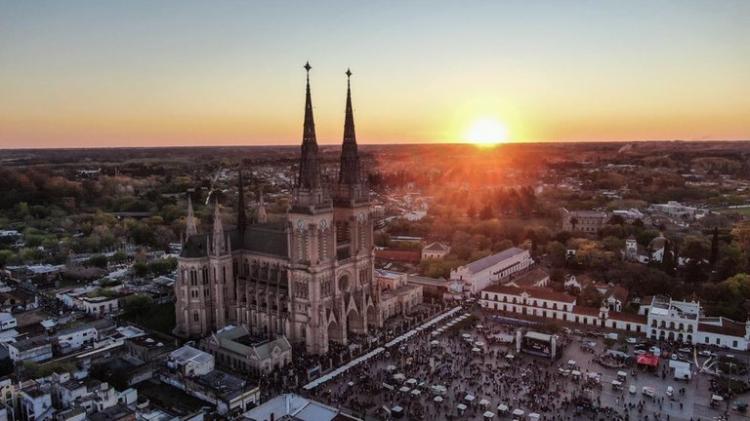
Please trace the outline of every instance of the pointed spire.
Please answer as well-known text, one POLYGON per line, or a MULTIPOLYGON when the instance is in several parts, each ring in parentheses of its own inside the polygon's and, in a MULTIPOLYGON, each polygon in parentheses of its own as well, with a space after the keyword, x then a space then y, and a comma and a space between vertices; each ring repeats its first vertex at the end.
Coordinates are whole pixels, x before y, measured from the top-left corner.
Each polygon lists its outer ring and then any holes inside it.
POLYGON ((213 230, 212 246, 214 255, 221 255, 226 251, 224 235, 224 231, 222 222, 219 201, 216 197, 214 207, 213 230))
POLYGON ((240 168, 238 178, 238 184, 237 221, 237 225, 242 237, 247 227, 247 218, 245 209, 244 190, 243 173, 240 168))
POLYGON ((307 73, 305 113, 304 117, 303 136, 298 182, 299 187, 305 189, 315 189, 319 188, 321 184, 321 180, 318 159, 318 147, 316 138, 314 121, 310 87, 309 74, 311 67, 308 62, 304 67, 307 73))
POLYGON ((190 236, 197 234, 197 229, 195 220, 193 207, 190 192, 188 192, 187 197, 187 212, 186 223, 185 240, 189 239, 190 236))
POLYGON ((343 142, 340 162, 339 183, 351 186, 360 184, 360 165, 355 131, 351 95, 350 79, 352 74, 348 68, 346 72, 347 78, 347 91, 343 142))
POLYGON ((259 192, 259 204, 256 213, 256 218, 258 223, 266 223, 268 220, 267 212, 266 211, 264 202, 263 191, 262 186, 259 192))

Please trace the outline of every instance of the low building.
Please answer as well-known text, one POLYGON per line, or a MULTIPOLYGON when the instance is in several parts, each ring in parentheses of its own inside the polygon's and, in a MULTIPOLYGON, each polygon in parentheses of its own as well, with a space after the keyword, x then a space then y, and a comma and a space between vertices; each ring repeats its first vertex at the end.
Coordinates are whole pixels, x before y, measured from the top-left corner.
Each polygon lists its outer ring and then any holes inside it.
POLYGON ((85 346, 93 343, 99 339, 98 332, 95 326, 87 324, 83 325, 80 325, 61 330, 53 337, 53 342, 62 354, 78 351, 85 346))
POLYGON ((49 340, 44 337, 35 337, 16 342, 7 343, 10 358, 15 362, 22 361, 27 361, 40 362, 48 360, 53 357, 52 346, 49 340))
POLYGON ((52 396, 48 387, 32 381, 21 388, 17 395, 18 402, 18 410, 15 419, 21 421, 41 421, 52 420, 55 410, 52 404, 52 396))
POLYGON ((503 284, 507 286, 513 286, 521 288, 528 287, 544 287, 548 286, 550 279, 549 273, 548 273, 543 269, 539 268, 535 268, 527 272, 521 274, 517 276, 511 275, 507 279, 503 284))
POLYGON ((694 220, 699 213, 698 208, 684 205, 676 201, 668 201, 667 203, 657 204, 653 204, 648 208, 653 212, 660 212, 672 218, 684 220, 694 220))
POLYGON ((414 308, 423 303, 423 293, 421 285, 411 284, 407 282, 408 275, 404 273, 376 269, 375 274, 376 280, 380 296, 379 316, 382 321, 397 315, 409 314, 414 308))
POLYGON ((17 321, 15 317, 11 313, 5 312, 0 312, 0 331, 3 331, 16 328, 17 326, 17 321))
POLYGON ((564 231, 579 232, 590 234, 595 234, 609 221, 609 216, 606 212, 586 210, 580 210, 570 211, 564 208, 561 210, 562 216, 562 228, 564 231))
POLYGON ((101 296, 91 297, 85 296, 80 298, 82 309, 85 313, 93 316, 100 317, 110 314, 116 313, 119 309, 119 299, 116 297, 109 297, 101 296))
POLYGON ((464 286, 463 282, 456 280, 451 280, 443 278, 434 278, 425 276, 413 275, 407 275, 407 283, 421 286, 423 291, 423 297, 428 297, 441 300, 459 299, 463 298, 464 286))
POLYGON ((269 374, 275 369, 280 369, 291 363, 292 357, 292 347, 284 335, 271 340, 251 335, 247 328, 243 326, 229 326, 225 327, 209 336, 201 341, 201 348, 212 354, 218 364, 236 371, 255 374, 269 374))
POLYGON ((513 274, 526 269, 530 267, 534 262, 530 255, 529 251, 515 247, 510 248, 459 267, 451 271, 450 278, 462 281, 465 285, 469 293, 476 294, 493 284, 500 283, 508 277, 513 274))
POLYGON ((236 416, 260 403, 260 389, 258 385, 249 382, 241 378, 220 370, 213 370, 205 374, 193 376, 186 376, 176 372, 163 372, 160 377, 161 381, 183 391, 187 394, 215 406, 218 413, 225 417, 236 416))
POLYGON ((243 419, 250 421, 288 420, 303 421, 333 421, 343 420, 363 421, 360 419, 342 412, 341 410, 295 394, 283 394, 271 399, 243 414, 243 419))
POLYGON ((169 368, 177 371, 183 375, 188 376, 197 376, 206 374, 214 370, 215 360, 211 354, 192 347, 188 345, 186 345, 170 353, 167 362, 169 368))
POLYGON ((449 246, 440 242, 434 242, 422 248, 421 255, 421 260, 439 260, 445 258, 445 256, 449 254, 451 249, 449 246))

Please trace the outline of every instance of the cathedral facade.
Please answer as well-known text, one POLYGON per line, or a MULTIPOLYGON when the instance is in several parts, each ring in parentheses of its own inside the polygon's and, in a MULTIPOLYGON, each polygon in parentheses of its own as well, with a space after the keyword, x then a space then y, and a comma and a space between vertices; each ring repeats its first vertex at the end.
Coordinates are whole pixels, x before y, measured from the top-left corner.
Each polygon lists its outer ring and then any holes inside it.
POLYGON ((190 203, 188 211, 187 236, 179 262, 175 286, 176 304, 176 334, 183 337, 203 337, 227 325, 243 325, 254 335, 270 337, 284 335, 293 343, 304 343, 308 353, 321 354, 328 352, 329 341, 346 344, 353 335, 366 335, 369 327, 382 327, 382 317, 379 308, 380 294, 374 276, 373 222, 370 210, 369 194, 357 148, 351 99, 350 74, 347 70, 347 89, 344 132, 338 180, 330 185, 322 181, 315 130, 309 78, 310 66, 306 63, 307 81, 301 155, 291 208, 282 222, 268 222, 262 202, 255 221, 248 222, 245 213, 242 172, 239 177, 238 213, 236 227, 224 229, 218 202, 214 206, 214 223, 209 233, 197 233, 190 203))

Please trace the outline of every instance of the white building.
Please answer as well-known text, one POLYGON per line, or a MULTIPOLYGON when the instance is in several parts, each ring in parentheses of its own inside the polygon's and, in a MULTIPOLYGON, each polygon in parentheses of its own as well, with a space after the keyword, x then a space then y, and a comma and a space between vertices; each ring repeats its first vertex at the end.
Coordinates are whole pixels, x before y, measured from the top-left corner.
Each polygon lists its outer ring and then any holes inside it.
POLYGON ((36 383, 19 391, 18 396, 18 411, 16 419, 23 421, 41 421, 52 420, 55 410, 52 405, 52 400, 50 392, 36 383))
POLYGON ((258 406, 243 414, 243 419, 251 421, 283 420, 314 421, 352 420, 361 421, 360 419, 343 413, 338 409, 303 397, 295 394, 282 394, 258 406))
POLYGON ((30 361, 39 362, 53 358, 52 347, 48 339, 43 337, 35 337, 16 342, 7 343, 10 358, 15 362, 20 361, 30 361))
POLYGON ((675 201, 670 201, 663 204, 652 204, 650 207, 651 210, 665 214, 672 218, 681 219, 686 219, 690 220, 695 219, 699 212, 699 210, 695 207, 687 206, 675 201))
POLYGON ((215 360, 212 355, 187 345, 186 345, 170 353, 167 362, 168 367, 178 371, 182 374, 189 377, 205 375, 214 370, 215 364, 215 360))
POLYGON ((485 257, 451 271, 450 278, 460 280, 466 285, 468 291, 473 294, 476 294, 493 284, 500 282, 512 274, 526 269, 534 263, 528 251, 515 247, 511 247, 499 253, 485 257))
POLYGON ((119 301, 117 297, 107 297, 103 296, 91 297, 85 296, 80 298, 82 309, 85 313, 99 317, 117 312, 119 309, 119 301))
POLYGON ((3 331, 17 327, 17 321, 15 317, 11 313, 5 312, 0 312, 0 331, 3 331))
POLYGON ((79 325, 59 331, 56 335, 55 339, 62 353, 67 353, 79 350, 85 345, 91 344, 99 339, 98 331, 93 325, 79 325))
POLYGON ((434 242, 422 248, 421 257, 422 260, 439 260, 443 258, 450 253, 451 248, 447 245, 440 242, 434 242))
POLYGON ((677 301, 667 297, 655 296, 650 303, 644 303, 638 312, 647 316, 648 330, 648 336, 653 339, 668 340, 693 344, 711 345, 738 350, 747 350, 750 343, 750 325, 721 317, 704 317, 701 305, 697 302, 677 301))

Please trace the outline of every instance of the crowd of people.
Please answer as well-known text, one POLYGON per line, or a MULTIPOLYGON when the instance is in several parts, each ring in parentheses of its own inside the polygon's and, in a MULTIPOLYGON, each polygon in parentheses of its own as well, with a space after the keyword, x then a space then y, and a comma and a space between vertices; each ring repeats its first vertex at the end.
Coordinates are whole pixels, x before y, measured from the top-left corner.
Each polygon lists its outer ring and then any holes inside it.
MULTIPOLYGON (((679 389, 673 399, 628 393, 628 389, 612 390, 597 376, 588 376, 601 368, 591 359, 581 364, 579 377, 560 374, 567 360, 549 359, 515 353, 515 345, 491 339, 500 337, 511 338, 518 327, 498 322, 467 306, 462 313, 470 312, 475 315, 435 336, 434 329, 428 329, 374 357, 371 362, 357 366, 337 378, 314 389, 308 396, 363 417, 381 419, 403 415, 405 419, 426 420, 484 419, 488 412, 499 415, 502 409, 509 417, 514 411, 523 411, 524 415, 538 414, 540 420, 607 419, 650 420, 691 419, 673 415, 685 413, 684 388, 679 389), (603 402, 602 394, 605 390, 611 396, 603 402)), ((558 339, 566 348, 573 340, 570 335, 559 333, 558 339)), ((659 377, 666 366, 661 366, 652 376, 659 377)))

